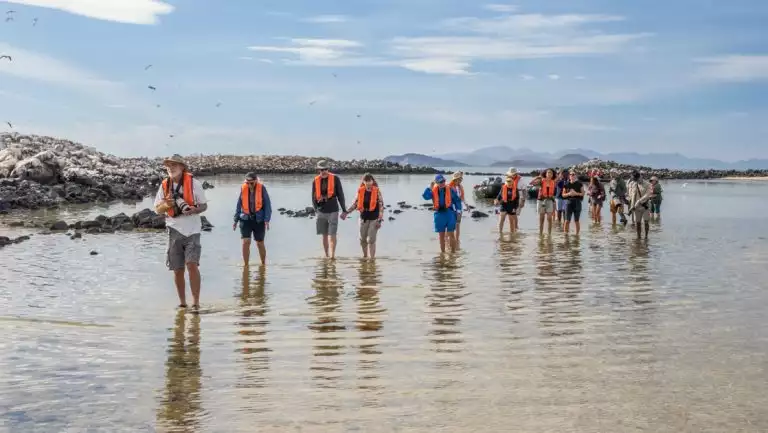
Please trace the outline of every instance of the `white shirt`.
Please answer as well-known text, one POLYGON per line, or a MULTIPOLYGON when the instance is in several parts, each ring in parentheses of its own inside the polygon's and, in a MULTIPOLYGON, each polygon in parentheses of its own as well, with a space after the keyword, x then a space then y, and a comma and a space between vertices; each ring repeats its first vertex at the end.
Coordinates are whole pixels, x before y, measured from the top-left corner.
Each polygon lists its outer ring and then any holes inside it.
MULTIPOLYGON (((194 214, 190 215, 180 215, 174 218, 166 217, 166 226, 175 229, 184 236, 192 236, 190 235, 201 233, 201 218, 200 214, 194 214)), ((207 202, 202 184, 197 179, 193 178, 193 195, 197 205, 208 203, 207 202)), ((158 190, 155 201, 155 207, 165 201, 165 194, 161 183, 158 190)), ((183 194, 183 183, 179 190, 180 194, 183 194)), ((172 185, 175 191, 176 184, 172 185)))

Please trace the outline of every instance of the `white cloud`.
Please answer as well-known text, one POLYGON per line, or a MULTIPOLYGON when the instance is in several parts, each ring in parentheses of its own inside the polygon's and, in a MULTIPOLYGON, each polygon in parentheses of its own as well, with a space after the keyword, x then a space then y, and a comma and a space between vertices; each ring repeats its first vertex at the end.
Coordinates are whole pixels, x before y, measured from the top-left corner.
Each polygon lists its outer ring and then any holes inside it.
POLYGON ((577 80, 584 80, 587 78, 583 76, 575 76, 574 79, 577 80))
POLYGON ((252 46, 248 47, 249 50, 261 52, 289 53, 297 55, 302 61, 310 63, 317 61, 321 62, 341 59, 353 54, 352 49, 362 47, 360 43, 355 41, 339 39, 303 39, 295 38, 290 40, 290 46, 252 46))
POLYGON ((349 17, 342 15, 320 15, 318 16, 310 17, 303 20, 304 22, 323 24, 341 23, 349 21, 349 17))
POLYGON ((262 58, 257 60, 263 63, 271 64, 275 63, 270 59, 262 58))
POLYGON ((520 76, 520 78, 526 81, 534 80, 535 78, 535 77, 530 75, 524 74, 520 76))
POLYGON ((255 59, 253 57, 245 56, 241 56, 237 58, 240 60, 251 61, 255 59))
POLYGON ((70 13, 96 19, 126 23, 147 25, 157 23, 160 15, 168 14, 174 11, 174 6, 159 0, 4 0, 10 3, 56 9, 70 13))
POLYGON ((551 80, 559 80, 560 78, 560 76, 556 74, 549 74, 548 77, 551 80))
POLYGON ((429 58, 431 59, 415 60, 409 60, 403 61, 400 65, 404 68, 419 72, 434 74, 463 75, 469 74, 466 69, 471 65, 467 62, 461 61, 453 59, 429 58))
POLYGON ((507 13, 515 12, 519 8, 515 5, 501 4, 487 4, 483 6, 484 9, 496 12, 507 13))
POLYGON ((550 15, 536 14, 514 14, 489 19, 473 17, 452 18, 444 21, 443 25, 447 28, 474 32, 484 34, 494 34, 503 35, 526 34, 532 31, 567 29, 590 24, 609 22, 622 21, 624 17, 611 15, 587 14, 580 15, 576 14, 550 15))
POLYGON ((705 79, 720 81, 743 82, 762 80, 768 80, 768 55, 730 55, 718 57, 699 59, 699 62, 704 64, 698 71, 698 76, 705 79))

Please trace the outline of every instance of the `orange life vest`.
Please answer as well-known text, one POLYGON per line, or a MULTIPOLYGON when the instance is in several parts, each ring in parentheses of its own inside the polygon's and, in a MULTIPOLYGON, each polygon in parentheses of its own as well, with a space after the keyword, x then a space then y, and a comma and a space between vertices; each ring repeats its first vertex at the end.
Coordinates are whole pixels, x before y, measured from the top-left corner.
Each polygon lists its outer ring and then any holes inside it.
POLYGON ((543 199, 552 198, 555 196, 556 182, 553 180, 542 179, 542 183, 539 192, 539 197, 538 195, 539 200, 543 199))
POLYGON ((445 193, 445 209, 449 209, 452 203, 451 194, 451 189, 449 188, 441 188, 437 185, 435 185, 432 190, 433 200, 433 206, 434 210, 440 210, 439 193, 441 189, 443 189, 445 193))
POLYGON ((517 199, 518 187, 518 183, 521 177, 517 176, 513 181, 513 185, 511 187, 505 183, 502 186, 501 194, 502 196, 502 202, 506 202, 513 201, 517 199), (511 189, 511 198, 509 198, 509 192, 511 189))
MULTIPOLYGON (((246 214, 250 214, 250 189, 247 182, 242 184, 241 191, 241 211, 246 214)), ((261 210, 263 206, 263 185, 261 182, 257 182, 255 186, 255 213, 261 210)))
MULTIPOLYGON (((191 206, 195 206, 196 204, 194 198, 193 181, 193 177, 191 173, 184 171, 182 180, 183 196, 184 201, 191 206)), ((162 186, 166 199, 172 198, 173 193, 171 190, 171 183, 168 177, 162 181, 162 186)), ((167 215, 171 217, 176 217, 175 207, 170 207, 167 212, 167 215)))
POLYGON ((450 187, 456 190, 458 194, 462 201, 462 202, 465 201, 464 190, 463 185, 457 184, 456 184, 452 181, 451 180, 450 187))
MULTIPOLYGON (((370 200, 368 206, 368 211, 375 211, 378 205, 378 186, 372 185, 370 192, 370 200)), ((361 212, 365 210, 364 200, 365 198, 366 188, 363 183, 358 190, 357 203, 357 209, 361 212)))
MULTIPOLYGON (((327 179, 327 187, 326 198, 329 199, 335 196, 335 175, 329 172, 327 179)), ((315 197, 316 201, 322 201, 323 195, 321 189, 321 184, 322 176, 316 176, 314 181, 315 189, 315 197)))

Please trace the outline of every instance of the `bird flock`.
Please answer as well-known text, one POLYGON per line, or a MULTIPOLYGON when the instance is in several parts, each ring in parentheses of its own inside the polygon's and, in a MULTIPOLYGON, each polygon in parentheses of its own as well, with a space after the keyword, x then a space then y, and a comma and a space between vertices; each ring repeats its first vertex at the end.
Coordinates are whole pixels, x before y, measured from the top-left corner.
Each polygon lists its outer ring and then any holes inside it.
MULTIPOLYGON (((17 12, 14 10, 9 10, 4 14, 6 15, 5 22, 8 23, 16 21, 17 12)), ((11 54, 0 53, 0 61, 5 61, 12 62, 15 60, 11 54)), ((150 84, 146 87, 153 93, 158 91, 157 86, 150 84)), ((36 27, 38 23, 38 18, 34 17, 32 20, 32 26, 36 27)), ((315 106, 318 102, 317 100, 312 100, 307 104, 311 107, 315 106)), ((144 68, 144 71, 148 71, 155 65, 151 64, 147 64, 144 68)), ((13 124, 9 121, 4 122, 13 130, 13 124)), ((220 108, 223 102, 219 101, 215 105, 216 108, 220 108)), ((338 74, 334 72, 332 75, 334 79, 338 78, 338 74)), ((357 113, 355 117, 359 119, 363 116, 359 113, 357 113)), ((169 134, 168 138, 173 139, 176 134, 169 134)), ((161 108, 161 105, 156 103, 155 108, 161 108)), ((357 140, 358 145, 362 144, 361 140, 357 140)), ((165 147, 169 147, 169 144, 165 143, 165 147)))

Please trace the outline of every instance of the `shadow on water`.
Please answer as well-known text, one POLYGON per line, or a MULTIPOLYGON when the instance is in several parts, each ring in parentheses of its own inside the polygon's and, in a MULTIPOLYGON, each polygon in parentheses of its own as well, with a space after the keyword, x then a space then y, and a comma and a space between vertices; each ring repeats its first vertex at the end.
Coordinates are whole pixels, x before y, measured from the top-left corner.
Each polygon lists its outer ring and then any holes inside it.
POLYGON ((460 327, 462 315, 465 309, 463 299, 466 295, 465 286, 460 277, 459 254, 447 255, 443 254, 432 260, 430 268, 431 274, 428 278, 431 282, 431 289, 426 296, 428 312, 432 317, 432 325, 428 333, 430 341, 434 344, 432 350, 439 353, 461 353, 464 340, 460 327))
POLYGON ((173 336, 170 340, 166 365, 166 375, 165 388, 157 415, 159 431, 176 432, 191 432, 198 431, 204 411, 201 404, 201 384, 202 370, 200 364, 200 315, 187 315, 184 310, 179 310, 176 315, 173 336), (189 321, 189 329, 186 328, 189 321))
MULTIPOLYGON (((356 328, 359 333, 360 342, 358 346, 359 353, 358 370, 359 389, 376 390, 382 387, 375 382, 379 379, 380 360, 382 353, 379 347, 379 343, 382 337, 383 317, 387 310, 380 305, 379 288, 381 284, 381 272, 374 260, 362 260, 358 269, 359 283, 357 287, 355 299, 357 307, 356 328)), ((364 402, 364 405, 369 406, 375 405, 375 402, 364 402)))
POLYGON ((266 293, 266 267, 260 266, 253 278, 248 266, 244 266, 243 270, 241 291, 239 295, 240 301, 240 307, 238 320, 236 324, 238 328, 238 338, 237 351, 243 353, 243 358, 241 362, 245 363, 245 373, 242 384, 237 385, 241 388, 262 388, 266 386, 266 373, 269 369, 270 358, 269 354, 272 350, 268 347, 267 334, 267 329, 269 322, 265 317, 269 310, 268 301, 269 297, 266 293))
POLYGON ((320 388, 333 388, 337 386, 342 377, 344 364, 340 358, 345 347, 343 343, 346 327, 341 320, 341 292, 343 288, 343 283, 338 275, 335 261, 326 259, 319 259, 312 285, 316 294, 306 300, 312 309, 316 319, 307 326, 312 332, 314 342, 313 347, 313 357, 310 367, 312 378, 320 388))
POLYGON ((584 277, 581 255, 581 246, 578 238, 571 239, 568 235, 556 254, 554 245, 550 239, 540 241, 535 259, 536 267, 536 276, 534 277, 535 297, 538 302, 539 326, 543 336, 557 339, 561 337, 566 338, 584 333, 581 315, 583 284, 584 277))

